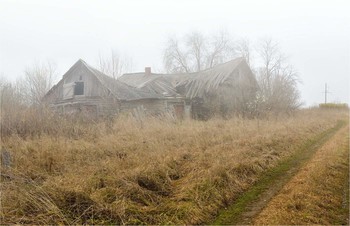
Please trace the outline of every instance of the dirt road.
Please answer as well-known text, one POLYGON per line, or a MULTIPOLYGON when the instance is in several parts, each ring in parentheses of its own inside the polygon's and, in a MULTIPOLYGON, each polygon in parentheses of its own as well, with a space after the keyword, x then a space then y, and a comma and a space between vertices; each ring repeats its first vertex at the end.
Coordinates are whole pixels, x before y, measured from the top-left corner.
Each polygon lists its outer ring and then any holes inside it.
POLYGON ((348 144, 349 134, 349 127, 345 126, 345 122, 339 122, 337 126, 323 133, 298 150, 294 155, 266 173, 254 186, 247 191, 231 206, 226 210, 221 212, 217 219, 211 224, 238 224, 242 225, 253 224, 340 224, 347 223, 348 203, 347 189, 349 158, 349 148, 348 144), (327 217, 320 218, 320 213, 327 217))

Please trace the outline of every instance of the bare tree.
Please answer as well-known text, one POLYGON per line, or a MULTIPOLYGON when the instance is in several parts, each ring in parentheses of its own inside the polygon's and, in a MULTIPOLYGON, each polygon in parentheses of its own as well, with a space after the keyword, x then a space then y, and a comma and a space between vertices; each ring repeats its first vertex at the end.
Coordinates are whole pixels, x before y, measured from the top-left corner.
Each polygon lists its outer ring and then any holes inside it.
POLYGON ((110 55, 108 56, 104 56, 100 54, 102 53, 99 54, 98 65, 99 70, 103 72, 104 74, 108 75, 113 78, 116 79, 122 75, 122 74, 130 72, 132 69, 132 59, 126 56, 121 56, 117 51, 112 49, 110 55))
POLYGON ((53 62, 48 60, 44 62, 36 62, 31 66, 26 68, 24 72, 24 77, 22 81, 21 80, 17 81, 17 86, 16 84, 17 89, 21 89, 20 93, 26 96, 26 98, 30 104, 36 105, 40 104, 43 97, 53 85, 54 82, 57 76, 56 71, 56 64, 53 62))
POLYGON ((218 64, 223 63, 228 60, 232 59, 236 53, 235 52, 234 44, 233 43, 232 38, 229 33, 225 32, 226 31, 222 31, 217 34, 213 35, 210 39, 210 45, 209 43, 206 59, 207 57, 207 63, 206 68, 210 68, 218 64))
POLYGON ((184 37, 183 39, 179 40, 173 37, 169 38, 164 51, 163 58, 165 70, 171 73, 184 72, 188 73, 210 68, 220 63, 222 63, 232 58, 235 52, 233 46, 232 39, 229 34, 225 32, 221 32, 215 35, 208 37, 204 36, 202 33, 196 32, 192 32, 184 37))
POLYGON ((235 48, 238 55, 245 58, 246 62, 247 62, 248 66, 252 67, 252 61, 253 53, 250 42, 249 40, 245 38, 246 39, 241 39, 236 43, 235 48))
POLYGON ((8 134, 10 134, 16 130, 16 126, 21 123, 23 119, 22 115, 28 107, 19 92, 18 87, 16 83, 12 83, 8 81, 3 77, 0 77, 0 131, 0 138, 2 139, 8 134))
POLYGON ((178 39, 175 37, 173 37, 168 40, 166 49, 164 50, 163 57, 164 65, 167 72, 175 72, 173 73, 184 72, 188 73, 192 71, 191 70, 188 65, 188 53, 184 49, 180 47, 178 39))
POLYGON ((7 89, 12 85, 8 82, 3 73, 1 73, 0 76, 0 106, 1 106, 0 110, 2 111, 3 107, 3 103, 5 102, 7 94, 6 96, 6 93, 7 89))
POLYGON ((21 80, 17 80, 16 82, 11 82, 6 79, 2 73, 0 76, 0 102, 1 110, 6 110, 15 108, 18 106, 27 106, 28 101, 24 99, 25 97, 26 96, 22 94, 22 86, 23 88, 22 82, 18 82, 21 80))
POLYGON ((260 108, 263 111, 268 111, 277 113, 282 112, 289 112, 301 106, 299 100, 300 96, 299 91, 297 86, 299 81, 297 73, 292 66, 287 63, 286 59, 281 52, 277 42, 275 42, 271 39, 263 39, 259 44, 257 51, 262 63, 262 64, 258 71, 259 94, 260 108))
POLYGON ((205 62, 207 47, 206 39, 203 34, 202 34, 198 32, 193 32, 187 36, 186 39, 186 44, 187 44, 189 60, 194 67, 192 70, 195 71, 199 71, 204 68, 205 68, 205 62))

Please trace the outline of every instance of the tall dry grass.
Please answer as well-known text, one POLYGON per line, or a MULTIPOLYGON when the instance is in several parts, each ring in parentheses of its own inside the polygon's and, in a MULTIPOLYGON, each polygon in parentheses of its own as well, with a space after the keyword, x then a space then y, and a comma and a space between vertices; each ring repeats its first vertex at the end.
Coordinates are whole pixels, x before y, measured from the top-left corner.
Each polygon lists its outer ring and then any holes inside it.
POLYGON ((218 210, 232 202, 236 196, 251 186, 265 170, 274 166, 282 159, 290 155, 305 142, 325 130, 335 125, 336 121, 349 113, 310 111, 299 111, 295 116, 274 120, 249 120, 234 118, 229 120, 215 119, 207 121, 172 121, 156 118, 137 120, 130 117, 121 117, 113 121, 107 121, 91 124, 84 122, 55 121, 47 127, 57 130, 40 130, 40 136, 33 134, 29 137, 12 133, 3 139, 3 147, 11 156, 11 166, 1 166, 1 219, 3 224, 147 224, 195 224, 206 222, 216 215, 218 210))
POLYGON ((323 145, 308 163, 301 169, 299 173, 292 178, 284 187, 278 195, 274 197, 265 209, 257 217, 254 221, 254 224, 263 225, 267 224, 280 225, 308 225, 312 224, 331 225, 349 225, 349 196, 348 198, 349 188, 349 127, 348 126, 341 130, 330 140, 323 145))

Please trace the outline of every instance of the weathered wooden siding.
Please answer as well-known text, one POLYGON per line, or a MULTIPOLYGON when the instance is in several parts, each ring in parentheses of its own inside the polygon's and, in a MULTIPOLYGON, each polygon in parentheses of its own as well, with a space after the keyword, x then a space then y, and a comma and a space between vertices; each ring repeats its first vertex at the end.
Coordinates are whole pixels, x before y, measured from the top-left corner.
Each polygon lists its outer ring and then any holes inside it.
POLYGON ((109 92, 100 82, 96 77, 92 76, 88 72, 86 68, 80 68, 79 70, 77 69, 72 70, 58 83, 56 88, 51 91, 45 98, 45 102, 50 103, 51 107, 62 113, 70 113, 75 114, 80 112, 85 113, 89 112, 97 117, 104 116, 111 116, 116 114, 119 112, 120 104, 113 96, 109 94, 109 92), (84 82, 84 95, 74 95, 72 98, 64 99, 63 94, 64 85, 75 82, 84 82))
POLYGON ((251 112, 252 102, 255 98, 256 93, 258 86, 255 77, 252 73, 248 65, 244 62, 239 65, 224 82, 221 83, 217 89, 210 92, 203 96, 203 98, 192 99, 192 117, 199 119, 205 119, 209 118, 214 114, 218 113, 225 117, 234 114, 238 114, 246 116, 251 112))
POLYGON ((78 70, 77 69, 70 71, 72 72, 67 75, 66 75, 64 79, 56 85, 58 87, 54 89, 52 89, 52 92, 45 96, 45 102, 50 103, 54 103, 58 102, 63 101, 63 93, 64 85, 67 84, 77 82, 84 82, 84 95, 78 96, 73 96, 73 98, 70 98, 66 101, 72 101, 72 99, 81 100, 85 97, 88 99, 91 97, 107 97, 109 92, 108 91, 100 82, 96 77, 92 76, 86 71, 88 69, 82 69, 78 70))
POLYGON ((180 110, 185 108, 180 105, 176 99, 169 104, 168 98, 165 98, 161 95, 146 92, 129 86, 123 83, 113 79, 93 68, 88 65, 84 61, 80 60, 70 68, 57 85, 52 88, 45 97, 43 101, 53 108, 62 113, 73 114, 90 114, 97 117, 104 116, 113 116, 123 112, 133 111, 138 108, 142 107, 146 113, 153 114, 160 114, 169 110, 172 105, 176 107, 179 114, 183 114, 184 110, 180 110), (84 84, 83 93, 81 84, 84 84))
POLYGON ((223 83, 219 90, 218 94, 218 98, 221 105, 221 111, 226 114, 229 113, 239 114, 244 116, 248 116, 252 112, 253 102, 255 100, 256 94, 258 87, 255 77, 252 73, 248 65, 245 63, 240 65, 233 73, 234 73, 228 80, 223 83))
POLYGON ((120 110, 120 102, 111 97, 107 98, 96 97, 92 98, 88 98, 84 97, 79 99, 75 98, 75 99, 58 102, 51 105, 52 108, 61 113, 72 114, 79 114, 80 112, 87 113, 89 112, 97 117, 114 116, 118 114, 120 110))
POLYGON ((177 112, 174 112, 178 118, 185 118, 185 107, 188 115, 189 113, 188 105, 186 108, 184 101, 175 101, 173 100, 169 102, 165 99, 148 99, 144 100, 124 101, 119 101, 112 98, 84 98, 79 99, 75 98, 69 101, 65 100, 66 101, 57 102, 51 106, 57 111, 61 113, 70 114, 79 114, 86 115, 89 113, 97 117, 112 117, 117 115, 121 113, 133 113, 135 109, 143 109, 145 114, 154 115, 160 115, 168 111, 172 112, 177 109, 177 112), (179 109, 183 109, 180 113, 179 109))
POLYGON ((180 99, 168 99, 166 105, 167 103, 167 109, 169 112, 173 112, 178 119, 186 119, 191 118, 191 107, 190 103, 187 103, 186 105, 186 101, 182 98, 178 98, 180 99))
MULTIPOLYGON (((72 83, 81 81, 84 82, 84 96, 94 97, 97 96, 104 96, 105 94, 105 90, 101 83, 100 83, 96 77, 90 75, 87 68, 77 68, 74 70, 72 70, 70 74, 66 76, 64 80, 64 84, 72 83)), ((63 92, 62 94, 63 88, 63 84, 61 84, 62 87, 58 90, 61 90, 60 95, 61 98, 63 98, 63 92)))
POLYGON ((141 100, 125 101, 121 102, 120 111, 123 112, 130 112, 134 109, 142 107, 145 111, 145 113, 150 114, 160 114, 164 112, 167 108, 166 101, 161 99, 143 99, 145 100, 141 100))

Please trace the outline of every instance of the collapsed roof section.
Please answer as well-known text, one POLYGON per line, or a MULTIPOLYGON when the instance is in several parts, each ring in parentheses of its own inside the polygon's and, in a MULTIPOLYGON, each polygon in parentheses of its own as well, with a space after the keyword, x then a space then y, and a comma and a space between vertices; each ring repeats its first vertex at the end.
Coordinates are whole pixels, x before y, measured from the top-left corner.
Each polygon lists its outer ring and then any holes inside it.
MULTIPOLYGON (((234 71, 242 64, 246 64, 245 59, 241 57, 228 62, 214 66, 213 68, 193 73, 171 74, 137 73, 125 74, 119 78, 119 80, 131 86, 152 92, 152 93, 171 96, 179 95, 179 89, 182 89, 181 95, 191 99, 197 97, 202 97, 209 92, 217 90, 221 84, 225 82, 229 78, 234 75, 234 71)), ((250 72, 248 76, 253 76, 249 68, 250 72)))
POLYGON ((131 73, 125 74, 118 79, 119 80, 129 85, 143 90, 152 92, 153 93, 162 95, 168 97, 168 96, 173 97, 179 96, 179 95, 176 89, 176 85, 188 78, 188 74, 158 74, 152 73, 148 74, 143 72, 139 73, 131 73))
POLYGON ((155 99, 162 98, 162 95, 157 94, 138 89, 127 84, 123 82, 112 78, 106 75, 94 68, 90 66, 85 62, 82 60, 77 61, 80 62, 92 72, 92 73, 101 83, 103 85, 114 94, 117 99, 122 100, 130 100, 151 99, 155 99))

